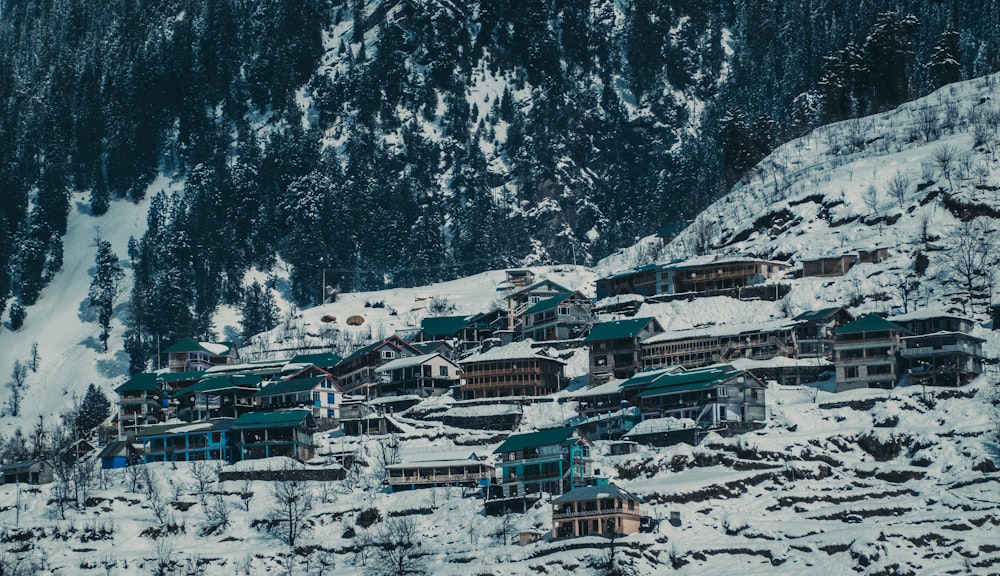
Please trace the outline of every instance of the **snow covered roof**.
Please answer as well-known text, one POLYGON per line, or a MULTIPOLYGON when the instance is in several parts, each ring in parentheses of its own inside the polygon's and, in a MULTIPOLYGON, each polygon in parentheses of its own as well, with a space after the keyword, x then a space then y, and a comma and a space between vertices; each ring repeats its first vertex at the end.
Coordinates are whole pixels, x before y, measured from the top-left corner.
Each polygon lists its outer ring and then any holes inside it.
POLYGON ((527 339, 522 341, 491 348, 485 352, 475 353, 459 361, 460 365, 477 362, 542 358, 546 360, 563 363, 562 361, 540 354, 532 345, 534 341, 527 339))
POLYGON ((573 398, 582 398, 620 394, 622 391, 625 380, 617 379, 592 387, 579 389, 568 395, 573 398))
POLYGON ((197 341, 192 338, 183 338, 168 348, 163 351, 167 353, 206 352, 213 355, 218 356, 229 354, 233 347, 232 343, 221 343, 201 342, 197 341))
POLYGON ((664 418, 653 418, 644 420, 636 424, 633 428, 622 436, 626 438, 636 436, 656 434, 678 430, 694 428, 696 424, 694 420, 689 418, 685 418, 663 417, 664 418))
POLYGON ((813 368, 820 367, 833 366, 833 362, 824 358, 791 358, 783 356, 776 356, 776 357, 764 360, 758 360, 746 358, 738 358, 729 362, 736 369, 752 371, 755 369, 764 369, 788 367, 808 367, 813 368))
POLYGON ((868 314, 857 319, 834 330, 834 334, 839 335, 869 332, 894 331, 909 335, 914 333, 901 326, 885 319, 875 314, 868 314))
POLYGON ((444 416, 456 417, 457 418, 478 417, 499 416, 511 414, 520 414, 522 411, 520 406, 512 404, 487 404, 489 405, 466 406, 454 406, 445 411, 444 416))
POLYGON ((399 358, 386 363, 375 369, 375 373, 382 373, 421 365, 441 355, 437 353, 399 358))
POLYGON ((732 323, 721 324, 705 327, 663 332, 649 337, 641 343, 650 344, 695 338, 732 336, 794 329, 796 324, 787 319, 780 319, 767 322, 747 323, 732 323))
POLYGON ((696 267, 741 263, 757 263, 773 265, 788 268, 792 267, 787 262, 740 256, 730 256, 714 254, 710 254, 668 264, 663 266, 663 270, 681 270, 696 267))
POLYGON ((925 308, 903 314, 895 315, 888 317, 888 320, 892 322, 904 322, 916 320, 924 320, 936 318, 952 318, 972 322, 969 318, 959 315, 951 313, 941 308, 925 308))

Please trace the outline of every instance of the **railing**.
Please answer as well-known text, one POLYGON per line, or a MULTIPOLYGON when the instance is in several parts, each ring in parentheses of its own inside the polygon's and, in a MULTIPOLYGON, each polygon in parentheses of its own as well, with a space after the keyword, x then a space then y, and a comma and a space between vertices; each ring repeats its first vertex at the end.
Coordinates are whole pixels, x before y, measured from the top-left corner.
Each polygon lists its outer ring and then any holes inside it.
POLYGON ((585 517, 592 516, 621 515, 629 515, 639 517, 639 512, 637 508, 631 510, 621 507, 616 508, 610 508, 591 510, 586 510, 575 512, 563 512, 553 513, 553 519, 559 519, 585 517))

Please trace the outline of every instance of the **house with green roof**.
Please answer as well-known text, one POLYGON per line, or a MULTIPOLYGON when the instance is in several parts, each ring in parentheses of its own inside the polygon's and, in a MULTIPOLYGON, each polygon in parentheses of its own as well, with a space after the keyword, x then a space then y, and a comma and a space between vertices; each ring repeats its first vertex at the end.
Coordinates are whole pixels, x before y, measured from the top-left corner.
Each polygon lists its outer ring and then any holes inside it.
POLYGON ((246 413, 235 420, 232 428, 235 442, 233 455, 235 460, 246 460, 282 456, 294 458, 300 461, 305 461, 314 457, 315 449, 312 436, 318 427, 311 410, 306 409, 246 413))
POLYGON ((173 372, 204 371, 214 366, 232 364, 236 362, 237 357, 236 348, 232 342, 221 343, 201 342, 189 337, 184 337, 162 351, 168 355, 168 371, 173 372))
POLYGON ((507 330, 514 331, 520 330, 522 322, 522 316, 527 309, 543 300, 572 292, 573 291, 551 280, 546 278, 523 287, 515 288, 507 293, 504 298, 507 304, 507 330))
POLYGON ((899 355, 901 347, 900 337, 914 335, 911 331, 899 325, 874 314, 867 314, 834 330, 834 359, 836 370, 836 388, 838 392, 860 388, 873 388, 890 389, 896 386, 900 373, 899 355))
POLYGON ((214 376, 207 375, 193 384, 170 394, 172 402, 176 407, 178 418, 187 422, 203 421, 213 418, 236 418, 242 414, 256 409, 252 396, 260 389, 262 376, 247 374, 225 374, 214 376))
POLYGON ((155 373, 144 372, 135 374, 127 381, 114 389, 118 396, 118 420, 120 431, 124 432, 166 419, 164 413, 168 406, 167 401, 167 394, 163 391, 155 373))
POLYGON ((588 333, 595 320, 592 301, 577 290, 541 300, 527 308, 521 315, 521 332, 523 337, 539 341, 562 341, 580 338, 588 333))
POLYGON ((626 399, 631 405, 639 406, 644 420, 667 417, 693 420, 700 426, 705 428, 732 424, 733 429, 743 429, 735 423, 758 423, 766 420, 765 396, 767 387, 761 380, 746 370, 737 369, 726 363, 683 371, 658 370, 650 373, 640 373, 625 382, 623 388, 626 399))
POLYGON ((500 470, 499 481, 502 493, 496 496, 506 499, 537 499, 544 493, 560 495, 577 487, 585 486, 595 482, 590 454, 592 443, 578 433, 574 427, 564 427, 511 435, 494 451, 497 466, 500 470))
POLYGON ((378 377, 375 370, 382 365, 400 358, 422 355, 422 351, 409 342, 397 335, 392 335, 385 339, 371 344, 355 351, 338 364, 333 370, 333 374, 346 393, 371 397, 377 395, 378 377))
POLYGON ((269 383, 254 393, 253 398, 262 410, 274 410, 294 408, 307 409, 311 411, 314 418, 332 424, 340 418, 339 409, 344 393, 330 374, 322 374, 317 376, 299 376, 269 383))
POLYGON ((797 358, 823 358, 832 361, 833 357, 834 330, 854 320, 854 316, 843 306, 838 306, 806 311, 791 318, 796 324, 794 330, 797 358))
POLYGON ((650 317, 645 318, 632 318, 605 322, 594 325, 590 332, 584 340, 589 347, 589 372, 591 385, 598 385, 613 379, 627 379, 642 369, 641 342, 646 338, 664 331, 657 319, 650 317))

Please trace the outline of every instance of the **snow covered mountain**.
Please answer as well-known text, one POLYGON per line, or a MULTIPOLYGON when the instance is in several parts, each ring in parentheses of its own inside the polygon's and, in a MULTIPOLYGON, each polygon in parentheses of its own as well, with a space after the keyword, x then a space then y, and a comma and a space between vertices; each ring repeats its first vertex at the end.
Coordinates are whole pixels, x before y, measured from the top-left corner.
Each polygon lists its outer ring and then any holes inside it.
MULTIPOLYGON (((291 548, 268 529, 276 497, 269 482, 213 479, 200 486, 202 471, 189 464, 151 466, 149 479, 111 472, 96 479, 79 509, 60 510, 51 503, 56 485, 28 489, 0 485, 4 572, 65 574, 190 573, 373 573, 380 564, 377 542, 390 519, 407 519, 420 535, 418 563, 435 574, 608 574, 611 553, 622 571, 640 574, 802 574, 994 574, 1000 571, 997 431, 999 374, 992 370, 964 389, 925 391, 914 387, 833 395, 807 387, 773 387, 768 394, 770 421, 765 430, 733 439, 711 438, 697 448, 644 449, 631 456, 611 456, 599 442, 596 457, 602 473, 643 498, 646 513, 660 521, 655 531, 615 541, 593 538, 518 546, 509 542, 515 530, 549 529, 550 507, 544 504, 510 517, 482 517, 480 500, 447 488, 387 495, 371 479, 380 447, 377 440, 324 439, 324 452, 358 447, 368 464, 343 480, 310 483, 313 504, 302 539, 291 548), (218 524, 217 505, 229 511, 228 525, 218 524)), ((783 302, 743 302, 726 297, 643 305, 639 313, 656 315, 670 331, 715 322, 759 323, 831 304, 848 304, 854 312, 945 308, 974 316, 990 357, 1000 356, 1000 341, 984 322, 995 284, 1000 178, 995 151, 1000 141, 1000 103, 993 102, 997 76, 952 85, 886 113, 823 127, 777 149, 665 248, 652 237, 590 268, 569 264, 534 268, 563 285, 590 293, 594 278, 653 261, 668 262, 700 254, 747 255, 801 262, 887 246, 890 258, 878 264, 860 264, 842 277, 788 279, 793 289, 783 302)), ((84 306, 97 235, 124 254, 128 238, 145 232, 146 205, 113 201, 114 223, 99 219, 78 205, 69 214, 64 267, 41 292, 22 331, 0 331, 0 367, 30 360, 32 343, 38 341, 39 371, 29 373, 20 417, 3 417, 4 433, 52 421, 90 381, 110 390, 127 372, 120 317, 113 323, 110 353, 99 352, 97 326, 84 306)), ((281 356, 323 345, 353 347, 377 337, 416 328, 432 306, 459 314, 486 311, 496 299, 503 272, 495 271, 428 286, 341 294, 337 302, 301 310, 282 300, 283 320, 277 328, 253 339, 241 354, 281 356), (366 323, 349 328, 339 319, 361 314, 366 323)), ((402 454, 474 447, 487 455, 498 445, 497 434, 451 428, 403 414, 402 454)), ((524 429, 561 423, 573 408, 552 402, 525 408, 524 429)), ((236 332, 238 310, 225 306, 212 317, 219 332, 236 332)), ((568 367, 572 377, 587 372, 579 358, 568 367)), ((161 180, 150 191, 177 189, 181 184, 161 180)))

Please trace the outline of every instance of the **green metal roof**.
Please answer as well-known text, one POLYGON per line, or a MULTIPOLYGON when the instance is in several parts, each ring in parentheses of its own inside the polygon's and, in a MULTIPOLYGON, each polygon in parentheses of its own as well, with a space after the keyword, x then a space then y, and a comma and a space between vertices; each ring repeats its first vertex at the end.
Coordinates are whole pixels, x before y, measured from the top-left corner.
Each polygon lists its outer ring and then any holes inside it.
POLYGON ((798 321, 811 322, 825 319, 839 311, 843 307, 830 307, 818 310, 804 312, 792 318, 793 321, 798 321))
MULTIPOLYGON (((648 382, 644 390, 639 393, 639 397, 643 397, 703 389, 713 387, 735 375, 741 372, 728 365, 717 365, 704 368, 676 373, 668 373, 662 374, 648 382)), ((628 380, 626 386, 630 384, 628 380)))
POLYGON ((588 336, 583 340, 587 342, 637 337, 649 323, 655 320, 652 318, 646 317, 606 322, 595 325, 588 336))
MULTIPOLYGON (((185 337, 175 343, 163 351, 165 353, 205 352, 214 355, 222 355, 206 348, 201 343, 194 339, 189 337, 185 337)), ((226 350, 221 354, 228 354, 233 349, 233 344, 229 342, 222 342, 218 345, 226 346, 226 350)))
POLYGON ((535 432, 518 434, 508 437, 493 453, 500 453, 513 452, 527 448, 561 444, 573 435, 575 428, 571 426, 560 428, 542 430, 535 432))
POLYGON ((434 336, 452 336, 469 325, 469 316, 442 316, 424 318, 421 322, 421 330, 425 335, 434 336))
POLYGON ((533 314, 546 311, 553 308, 573 295, 574 293, 570 292, 570 293, 561 294, 556 296, 539 301, 527 309, 523 314, 533 314))
POLYGON ((190 371, 188 372, 162 373, 157 375, 157 380, 160 382, 172 382, 190 380, 199 380, 205 377, 205 371, 190 371))
POLYGON ((302 409, 304 410, 287 410, 268 412, 255 412, 242 414, 236 421, 233 427, 235 429, 264 428, 262 427, 276 427, 299 426, 311 415, 311 411, 302 409))
POLYGON ((262 381, 262 377, 255 375, 227 375, 223 376, 216 376, 205 378, 193 385, 177 392, 175 395, 182 395, 197 392, 206 392, 234 388, 257 388, 262 381))
POLYGON ((311 364, 323 368, 335 366, 343 360, 340 356, 331 352, 326 353, 306 354, 298 355, 288 360, 288 364, 311 364))
MULTIPOLYGON (((679 371, 672 369, 675 367, 668 367, 643 371, 636 374, 622 383, 622 389, 642 387, 649 384, 664 374, 675 373, 679 371)), ((685 371, 680 367, 679 374, 685 371)))
POLYGON ((834 334, 838 335, 855 334, 869 332, 896 331, 910 336, 914 333, 899 325, 889 321, 875 314, 868 314, 857 319, 834 330, 834 334))
POLYGON ((277 382, 267 385, 256 393, 253 397, 262 397, 296 393, 312 390, 321 382, 326 379, 324 376, 311 377, 297 378, 277 382))
POLYGON ((159 391, 159 387, 157 383, 157 375, 153 373, 146 373, 145 372, 135 374, 127 381, 115 389, 115 393, 138 392, 148 392, 159 391))

